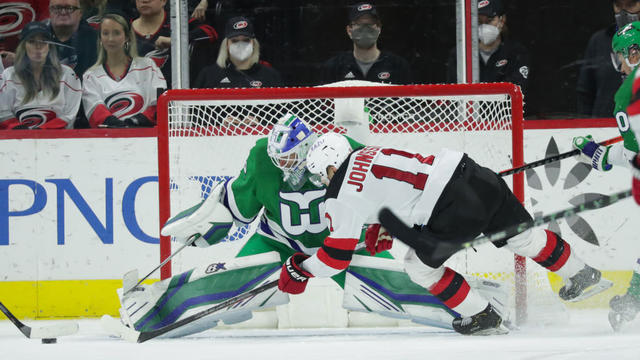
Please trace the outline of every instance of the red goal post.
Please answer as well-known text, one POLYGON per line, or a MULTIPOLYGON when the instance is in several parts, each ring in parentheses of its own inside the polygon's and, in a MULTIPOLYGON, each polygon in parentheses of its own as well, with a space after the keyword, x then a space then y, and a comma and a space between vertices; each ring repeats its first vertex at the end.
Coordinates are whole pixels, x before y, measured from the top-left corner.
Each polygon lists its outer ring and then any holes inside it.
MULTIPOLYGON (((189 207, 207 195, 207 183, 237 174, 256 139, 266 136, 274 123, 286 113, 292 113, 308 121, 317 132, 335 131, 347 134, 363 142, 405 148, 428 154, 437 152, 441 146, 468 152, 473 159, 497 172, 523 165, 523 98, 519 87, 509 83, 437 84, 390 86, 359 82, 344 82, 322 87, 237 89, 196 89, 168 90, 158 100, 158 144, 159 216, 160 224, 164 224, 171 214, 189 207)), ((515 261, 515 304, 520 322, 525 317, 526 285, 524 259, 517 257, 515 261)), ((512 188, 519 200, 524 201, 524 174, 512 175, 512 188)), ((171 243, 169 237, 160 237, 160 261, 171 255, 171 243)), ((469 256, 465 256, 465 272, 485 272, 485 265, 471 266, 469 256)), ((171 277, 171 262, 161 268, 161 278, 171 277)), ((230 237, 232 241, 246 234, 246 230, 230 237)))

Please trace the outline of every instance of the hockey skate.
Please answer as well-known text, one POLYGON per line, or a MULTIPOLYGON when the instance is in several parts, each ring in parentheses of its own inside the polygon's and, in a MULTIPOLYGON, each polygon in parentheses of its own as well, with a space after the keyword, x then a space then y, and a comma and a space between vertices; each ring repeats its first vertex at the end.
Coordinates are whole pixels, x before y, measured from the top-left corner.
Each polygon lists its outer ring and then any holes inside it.
POLYGON ((617 332, 621 330, 625 324, 633 320, 640 310, 640 300, 639 298, 628 293, 614 296, 610 301, 610 311, 608 317, 613 330, 617 332))
POLYGON ((602 277, 600 271, 585 264, 585 267, 573 276, 566 280, 565 285, 559 290, 559 297, 563 300, 573 302, 581 301, 597 294, 611 287, 614 283, 602 277))
POLYGON ((464 335, 499 335, 509 333, 508 329, 502 324, 502 318, 490 303, 484 310, 470 317, 461 317, 453 320, 452 325, 455 331, 464 335))

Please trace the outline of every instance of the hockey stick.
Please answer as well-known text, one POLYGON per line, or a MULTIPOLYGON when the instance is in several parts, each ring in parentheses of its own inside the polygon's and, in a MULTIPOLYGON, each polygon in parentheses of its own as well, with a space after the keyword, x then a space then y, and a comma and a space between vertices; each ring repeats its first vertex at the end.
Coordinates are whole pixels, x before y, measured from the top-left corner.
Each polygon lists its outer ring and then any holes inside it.
POLYGON ((606 207, 616 202, 631 196, 631 190, 629 189, 601 198, 586 202, 577 206, 570 208, 525 222, 519 223, 499 231, 482 236, 470 241, 459 244, 442 241, 426 233, 422 233, 408 226, 387 208, 381 209, 379 213, 379 219, 382 225, 395 237, 414 249, 429 255, 434 260, 439 260, 447 258, 460 250, 480 245, 489 242, 493 242, 514 236, 518 234, 522 233, 531 228, 574 215, 580 212, 606 207))
POLYGON ((74 322, 51 325, 43 327, 31 327, 24 324, 17 318, 0 302, 0 311, 24 334, 27 338, 36 339, 49 339, 75 334, 78 330, 78 324, 74 322))
POLYGON ((179 248, 163 261, 156 267, 145 276, 138 281, 135 285, 130 285, 137 280, 138 274, 137 270, 132 270, 126 273, 123 277, 123 296, 138 287, 139 285, 156 271, 163 266, 169 261, 177 254, 181 251, 186 247, 192 244, 199 236, 193 235, 179 248))
POLYGON ((157 337, 175 329, 195 321, 220 310, 234 305, 237 303, 245 300, 277 286, 279 280, 273 280, 242 294, 236 296, 206 309, 184 318, 176 322, 154 330, 139 332, 124 325, 118 320, 106 315, 102 319, 103 326, 112 332, 116 333, 123 339, 133 342, 141 343, 157 337))
MULTIPOLYGON (((580 154, 580 149, 576 149, 560 154, 552 156, 518 167, 502 171, 498 173, 501 176, 506 176, 521 172, 532 168, 544 165, 567 158, 580 154)), ((598 143, 603 146, 607 146, 618 142, 623 140, 622 136, 620 136, 598 143)))

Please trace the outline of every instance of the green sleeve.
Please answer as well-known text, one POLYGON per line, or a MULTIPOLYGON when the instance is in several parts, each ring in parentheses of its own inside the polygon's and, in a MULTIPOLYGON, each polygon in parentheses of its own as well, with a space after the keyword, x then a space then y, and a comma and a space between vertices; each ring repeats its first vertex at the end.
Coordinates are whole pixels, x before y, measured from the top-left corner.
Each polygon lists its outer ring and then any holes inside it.
POLYGON ((231 193, 227 196, 229 203, 230 209, 236 217, 245 222, 254 218, 258 215, 263 206, 258 197, 259 185, 258 181, 260 174, 260 168, 264 166, 263 162, 266 155, 266 139, 260 139, 251 150, 243 168, 237 176, 231 181, 231 186, 226 189, 231 189, 231 193))
POLYGON ((624 81, 616 93, 614 99, 615 101, 614 114, 620 134, 623 138, 624 148, 637 154, 639 148, 636 138, 631 128, 626 110, 631 101, 633 86, 633 81, 635 77, 636 68, 624 81))

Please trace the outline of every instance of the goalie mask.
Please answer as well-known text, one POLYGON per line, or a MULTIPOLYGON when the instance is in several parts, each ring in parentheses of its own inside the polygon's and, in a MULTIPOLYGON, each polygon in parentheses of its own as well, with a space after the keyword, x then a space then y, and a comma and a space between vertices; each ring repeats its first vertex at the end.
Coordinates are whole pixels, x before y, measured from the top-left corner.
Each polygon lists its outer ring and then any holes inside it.
POLYGON ((328 186, 329 180, 327 173, 327 167, 332 166, 338 168, 347 158, 353 150, 345 137, 336 133, 326 133, 318 138, 312 146, 307 155, 306 161, 307 167, 312 174, 319 175, 322 183, 328 186))
POLYGON ((283 117, 273 128, 269 134, 267 152, 274 165, 283 171, 284 175, 284 180, 295 190, 300 189, 306 180, 306 169, 305 165, 306 155, 311 146, 317 138, 317 135, 311 130, 310 126, 296 116, 288 114, 283 117))
POLYGON ((613 52, 617 55, 621 55, 629 68, 634 69, 640 62, 640 21, 636 21, 626 25, 615 34, 612 39, 612 46, 613 52))

